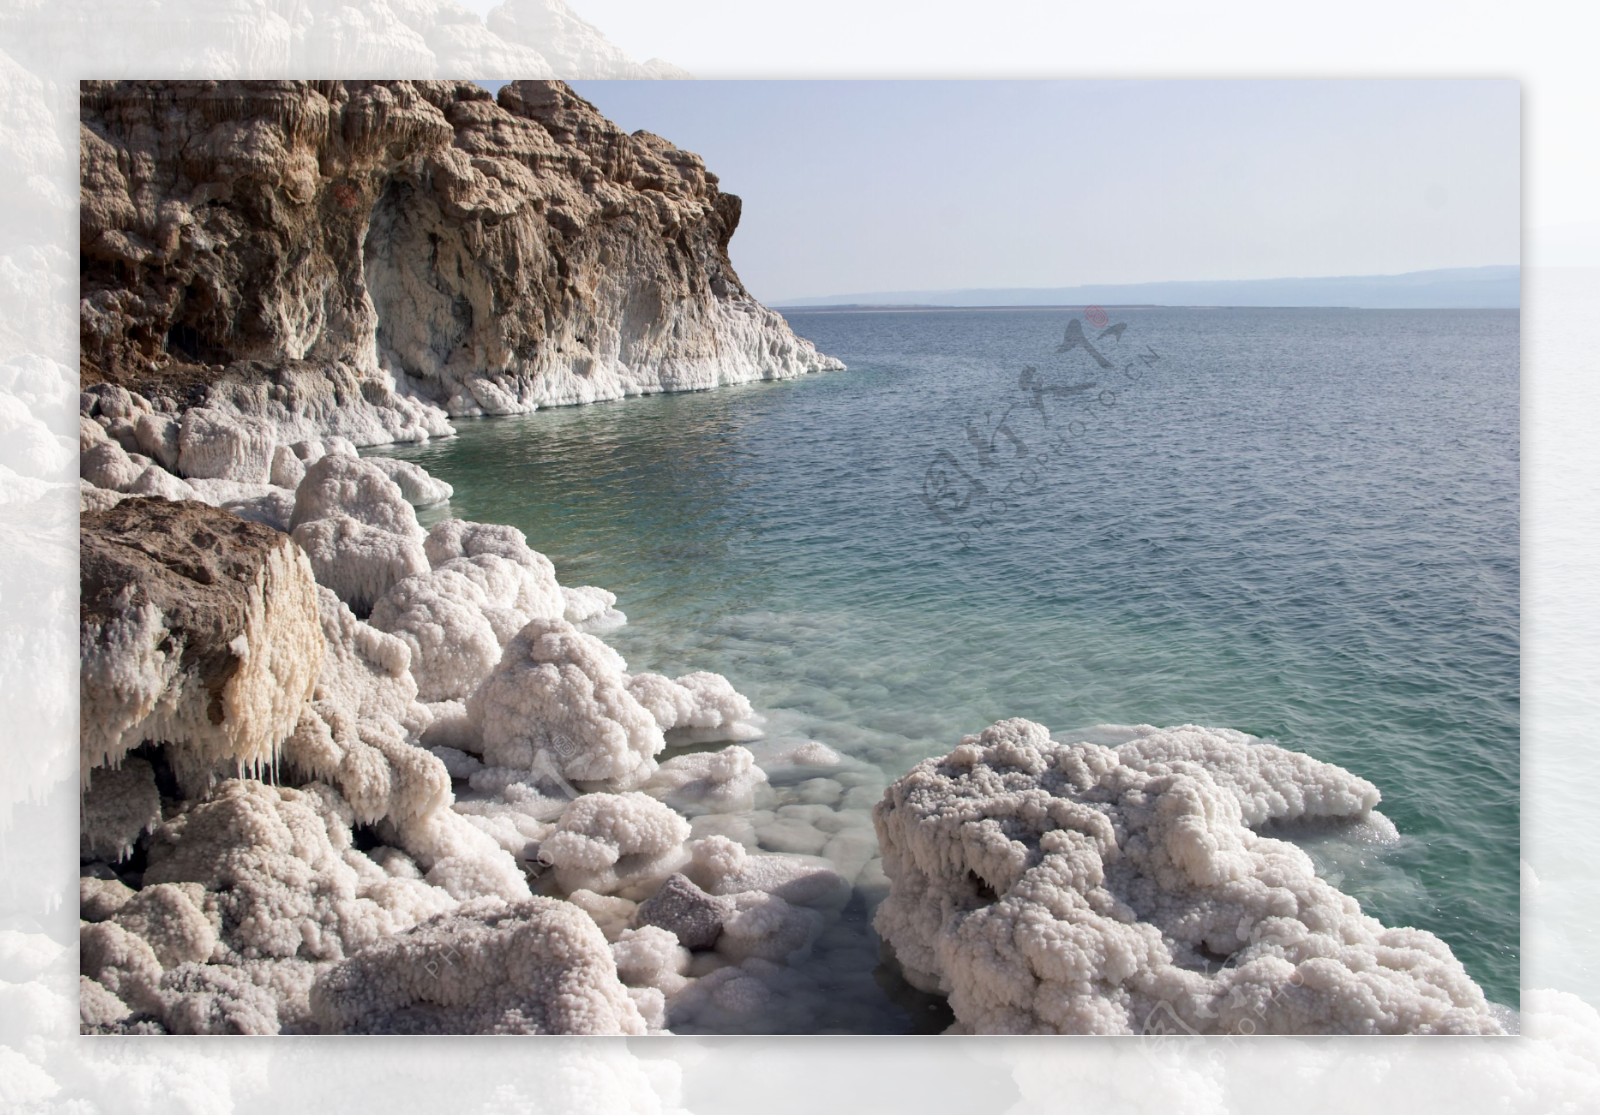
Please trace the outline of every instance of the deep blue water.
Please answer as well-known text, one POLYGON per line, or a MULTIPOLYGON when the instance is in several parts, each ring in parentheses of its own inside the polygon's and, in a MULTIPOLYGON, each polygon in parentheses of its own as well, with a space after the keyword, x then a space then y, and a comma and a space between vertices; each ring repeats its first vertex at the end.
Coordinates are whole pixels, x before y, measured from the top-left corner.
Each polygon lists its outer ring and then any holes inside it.
POLYGON ((1060 731, 1102 722, 1193 723, 1240 728, 1347 767, 1377 784, 1403 840, 1394 847, 1313 847, 1321 869, 1385 923, 1419 925, 1443 936, 1495 1001, 1517 1003, 1519 918, 1518 314, 1514 311, 1124 310, 1085 333, 1106 367, 1080 345, 1059 353, 1073 312, 1071 311, 793 312, 793 325, 850 368, 801 380, 459 423, 459 438, 395 450, 457 486, 453 515, 520 525, 566 582, 600 584, 618 593, 631 624, 608 637, 638 669, 721 671, 783 730, 813 736, 880 767, 889 778, 1002 716, 1027 716, 1060 731))

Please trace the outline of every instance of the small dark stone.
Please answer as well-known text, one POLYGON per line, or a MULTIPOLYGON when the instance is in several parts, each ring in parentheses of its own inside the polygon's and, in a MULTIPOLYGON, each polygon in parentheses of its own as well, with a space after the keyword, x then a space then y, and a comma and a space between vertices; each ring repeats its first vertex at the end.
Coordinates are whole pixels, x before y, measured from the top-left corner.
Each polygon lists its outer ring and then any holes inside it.
POLYGON ((683 947, 693 950, 710 949, 716 944, 726 919, 734 912, 730 899, 708 894, 682 874, 675 874, 666 880, 654 895, 640 904, 634 916, 634 926, 655 925, 673 932, 683 947))

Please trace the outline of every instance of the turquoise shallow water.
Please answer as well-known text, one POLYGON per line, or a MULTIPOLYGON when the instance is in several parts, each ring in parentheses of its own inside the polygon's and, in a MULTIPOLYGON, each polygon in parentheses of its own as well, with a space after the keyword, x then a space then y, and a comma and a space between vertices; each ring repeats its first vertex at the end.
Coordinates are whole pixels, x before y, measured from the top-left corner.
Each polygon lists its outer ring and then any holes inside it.
MULTIPOLYGON (((458 421, 459 438, 391 450, 455 485, 452 515, 519 525, 568 583, 601 584, 617 593, 630 625, 606 636, 638 670, 722 672, 771 719, 774 730, 811 736, 881 768, 889 779, 1002 716, 1027 716, 1062 731, 1102 722, 1192 723, 1239 728, 1347 767, 1376 783, 1403 839, 1396 845, 1312 844, 1320 868, 1385 923, 1419 925, 1444 937, 1495 1001, 1518 1002, 1518 314, 1509 311, 1113 310, 1105 334, 1091 324, 1083 334, 1106 364, 1067 339, 1068 311, 794 312, 794 327, 851 368, 796 381, 541 412, 526 418, 458 421)), ((835 1022, 842 1029, 910 1029, 901 1005, 835 1022)), ((861 978, 840 996, 884 997, 861 978)))

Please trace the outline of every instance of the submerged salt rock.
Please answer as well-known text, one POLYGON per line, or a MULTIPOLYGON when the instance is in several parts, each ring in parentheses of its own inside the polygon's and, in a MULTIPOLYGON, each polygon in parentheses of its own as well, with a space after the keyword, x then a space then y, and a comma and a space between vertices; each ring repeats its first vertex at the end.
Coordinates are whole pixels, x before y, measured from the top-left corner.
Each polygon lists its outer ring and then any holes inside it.
POLYGON ((104 511, 82 516, 80 535, 81 768, 87 781, 96 768, 112 765, 145 740, 161 741, 180 778, 202 781, 228 765, 266 765, 293 729, 320 667, 323 651, 313 574, 302 552, 285 536, 203 504, 131 497, 104 511))
POLYGON ((659 723, 628 691, 625 661, 597 637, 579 631, 564 620, 531 620, 505 648, 499 664, 468 700, 468 712, 481 739, 485 764, 531 771, 541 766, 572 782, 598 788, 625 790, 641 785, 655 770, 654 756, 666 746, 659 723))
POLYGON ((375 944, 318 977, 310 995, 314 1018, 325 1032, 428 1034, 499 1033, 603 1035, 645 1033, 646 1023, 618 977, 612 950, 592 920, 574 905, 537 896, 510 904, 495 900, 478 900, 375 944))
POLYGON ((1361 822, 1379 799, 1373 786, 1343 770, 1241 735, 1195 728, 1130 730, 1121 746, 1056 743, 1040 724, 1010 719, 967 738, 946 758, 924 761, 889 789, 874 813, 891 891, 874 920, 913 985, 947 994, 962 1030, 983 1033, 1137 1033, 1155 1026, 1207 1033, 1500 1033, 1481 991, 1442 942, 1423 931, 1385 928, 1322 879, 1301 850, 1248 828, 1307 817, 1361 822))
POLYGON ((757 790, 766 784, 767 778, 748 749, 735 745, 708 752, 685 753, 663 762, 641 789, 691 816, 700 813, 731 813, 750 810, 757 790))

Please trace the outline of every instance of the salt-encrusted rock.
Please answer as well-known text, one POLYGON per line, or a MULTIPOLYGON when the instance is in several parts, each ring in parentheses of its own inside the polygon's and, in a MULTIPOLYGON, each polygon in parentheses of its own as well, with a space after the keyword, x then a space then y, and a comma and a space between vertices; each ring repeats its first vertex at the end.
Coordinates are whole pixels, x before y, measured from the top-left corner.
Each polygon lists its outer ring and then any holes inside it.
POLYGON ((206 910, 205 891, 199 884, 160 883, 144 887, 119 908, 112 921, 149 944, 164 970, 189 962, 203 962, 209 959, 217 943, 219 927, 213 924, 206 910))
POLYGON ((1250 827, 1305 818, 1369 822, 1379 794, 1373 786, 1341 769, 1238 734, 1196 728, 1128 730, 1121 746, 1055 743, 1042 725, 1010 719, 967 738, 945 758, 924 761, 889 789, 874 813, 891 890, 874 921, 915 986, 946 993, 962 1030, 985 1033, 1123 1033, 1180 1029, 1206 1033, 1498 1033, 1501 1029, 1484 997, 1443 942, 1421 930, 1385 928, 1315 874, 1310 858, 1293 845, 1257 834, 1250 827))
POLYGON ((477 585, 458 571, 432 571, 400 580, 376 601, 369 619, 373 626, 395 636, 409 648, 413 673, 421 700, 432 703, 466 699, 501 661, 501 643, 486 611, 486 601, 477 585))
POLYGON ((110 1033, 131 1015, 131 1010, 124 1002, 98 982, 86 976, 80 976, 79 994, 80 1024, 84 1033, 110 1033))
POLYGON ((87 875, 80 877, 79 908, 80 918, 89 922, 101 922, 111 918, 137 893, 115 877, 106 878, 87 875))
POLYGON ((632 918, 639 904, 633 900, 617 896, 602 895, 585 889, 577 889, 567 894, 567 901, 585 911, 601 930, 608 942, 614 942, 623 932, 631 927, 632 918))
POLYGON ((598 788, 625 790, 642 784, 655 770, 654 756, 666 746, 657 720, 627 690, 626 662, 609 646, 560 619, 531 621, 505 648, 499 664, 468 700, 468 713, 480 736, 486 764, 532 771, 542 766, 577 784, 598 788))
MULTIPOLYGON (((726 254, 741 208, 697 157, 645 132, 626 134, 560 82, 515 81, 495 95, 467 81, 239 82, 84 82, 80 91, 82 361, 86 377, 204 400, 182 418, 179 467, 187 475, 268 479, 274 446, 337 432, 363 444, 448 433, 441 411, 405 397, 407 388, 458 414, 493 413, 802 374, 836 366, 744 290, 726 254)), ((106 394, 90 400, 101 416, 136 428, 140 412, 132 399, 106 394)))
POLYGON ((160 1017, 169 1034, 204 1034, 271 1035, 280 1032, 278 1002, 271 990, 255 983, 244 969, 235 966, 184 963, 163 974, 157 993, 161 1003, 160 1017))
POLYGON ((86 480, 80 480, 80 514, 85 515, 102 511, 114 506, 125 498, 125 494, 99 487, 86 480))
POLYGON ((158 990, 162 972, 160 963, 149 943, 112 921, 80 923, 79 940, 80 971, 82 976, 90 978, 132 1010, 150 1012, 160 1010, 158 990))
POLYGON ((628 683, 630 693, 650 710, 663 730, 696 730, 700 739, 746 739, 759 734, 753 723, 755 719, 750 702, 735 690, 725 677, 711 672, 694 672, 673 680, 658 674, 645 673, 632 676, 628 683))
POLYGON ((734 745, 711 752, 686 753, 663 762, 641 789, 690 816, 703 813, 729 813, 751 810, 755 793, 768 782, 765 774, 756 764, 749 749, 734 745))
MULTIPOLYGON (((458 560, 491 557, 512 563, 522 569, 517 586, 517 598, 513 605, 526 614, 527 619, 564 617, 568 606, 566 592, 558 583, 554 567, 548 558, 530 548, 522 532, 509 525, 474 523, 450 518, 437 524, 428 533, 424 546, 429 562, 436 568, 452 567, 458 560)), ((611 604, 615 603, 614 595, 607 594, 611 604)))
POLYGON ((175 501, 197 499, 195 488, 160 466, 152 464, 144 468, 124 489, 128 494, 152 496, 175 501))
POLYGON ((727 898, 708 894, 681 873, 675 873, 666 880, 651 897, 640 904, 632 916, 635 925, 653 925, 671 931, 683 947, 692 950, 709 949, 716 945, 724 924, 734 911, 734 904, 727 898))
POLYGON ((452 485, 435 478, 414 463, 392 458, 372 457, 363 459, 378 468, 396 482, 406 500, 416 507, 426 507, 449 501, 453 493, 452 485))
POLYGON ((357 614, 367 616, 376 601, 398 582, 429 569, 419 539, 371 526, 345 514, 333 514, 294 526, 292 536, 306 553, 319 584, 330 589, 357 614))
POLYGON ((414 509, 406 500, 400 487, 386 472, 371 461, 342 454, 327 454, 308 467, 304 478, 296 489, 292 528, 333 515, 344 515, 374 528, 422 541, 424 534, 417 521, 414 509))
POLYGON ((135 423, 135 434, 139 452, 151 458, 162 468, 171 473, 178 473, 181 452, 180 423, 173 415, 155 413, 145 413, 139 415, 135 423))
POLYGON ((252 767, 268 763, 294 727, 320 668, 323 650, 314 579, 303 553, 284 535, 200 503, 130 497, 110 509, 82 516, 80 538, 81 768, 86 779, 147 739, 162 742, 180 778, 201 779, 229 764, 252 767))
POLYGON ((696 884, 715 895, 735 895, 741 892, 754 891, 775 895, 793 905, 836 912, 849 901, 851 886, 829 864, 814 857, 753 854, 726 836, 714 835, 688 843, 691 861, 685 872, 696 884))
POLYGON ((577 906, 538 896, 510 904, 494 900, 477 900, 372 946, 321 975, 310 992, 315 1021, 327 1032, 434 1034, 493 1033, 600 1035, 645 1033, 646 1023, 618 976, 612 950, 592 920, 577 906))
POLYGON ((538 860, 553 867, 560 888, 569 892, 580 889, 638 899, 652 893, 656 884, 684 865, 690 856, 684 845, 691 831, 687 822, 671 809, 639 792, 619 794, 595 793, 581 796, 568 804, 553 833, 539 845, 538 860))
POLYGON ((615 607, 617 599, 615 594, 596 586, 578 586, 574 587, 562 587, 561 591, 564 601, 564 618, 570 623, 591 631, 609 630, 624 625, 627 621, 625 614, 615 607))
POLYGON ((663 1031, 667 1024, 667 1006, 672 998, 691 982, 687 975, 691 962, 691 955, 670 932, 654 926, 624 929, 610 944, 619 979, 623 982, 651 1032, 663 1031))
POLYGON ((118 767, 102 767, 89 772, 80 807, 81 846, 85 856, 115 862, 130 856, 138 838, 161 820, 161 801, 152 766, 141 758, 128 758, 118 767))
POLYGON ((194 407, 183 414, 178 431, 178 471, 187 477, 238 481, 248 483, 265 483, 269 480, 276 441, 275 431, 266 423, 250 417, 234 415, 214 408, 194 407))

